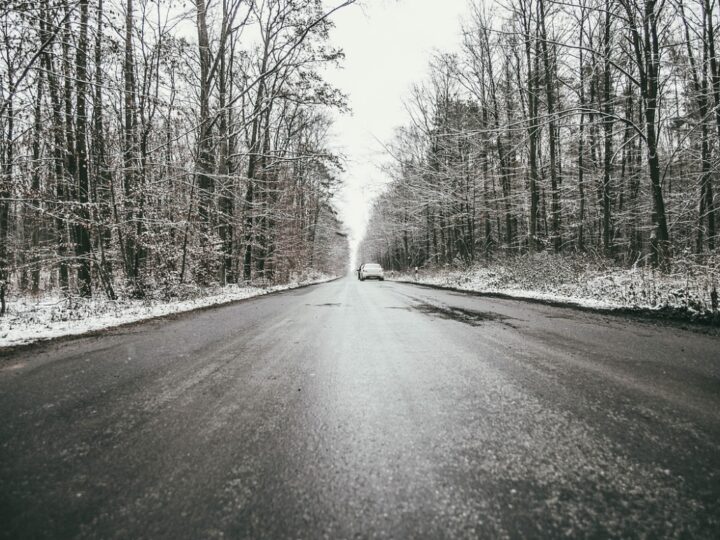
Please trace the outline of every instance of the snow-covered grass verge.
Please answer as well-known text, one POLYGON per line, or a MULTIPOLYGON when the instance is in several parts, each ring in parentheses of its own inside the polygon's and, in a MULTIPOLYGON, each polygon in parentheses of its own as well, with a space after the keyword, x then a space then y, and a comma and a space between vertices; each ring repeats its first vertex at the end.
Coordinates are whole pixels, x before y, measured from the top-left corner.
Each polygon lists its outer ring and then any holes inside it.
POLYGON ((77 335, 153 318, 227 303, 311 284, 329 281, 335 277, 322 274, 312 274, 286 284, 265 286, 247 286, 231 285, 213 288, 187 288, 179 298, 169 299, 134 299, 110 300, 103 298, 86 299, 75 297, 52 296, 30 297, 10 297, 8 303, 9 310, 5 317, 0 318, 0 348, 29 344, 34 342, 72 335, 77 335))
MULTIPOLYGON (((424 268, 419 270, 417 281, 425 284, 470 291, 573 305, 592 309, 642 311, 720 324, 717 295, 720 288, 720 259, 710 260, 700 264, 690 261, 676 261, 671 272, 664 273, 650 267, 638 266, 627 268, 612 266, 608 261, 587 256, 583 257, 558 256, 543 253, 532 256, 525 255, 477 264, 468 268, 424 268)), ((395 280, 414 281, 416 276, 412 273, 394 273, 395 280)))

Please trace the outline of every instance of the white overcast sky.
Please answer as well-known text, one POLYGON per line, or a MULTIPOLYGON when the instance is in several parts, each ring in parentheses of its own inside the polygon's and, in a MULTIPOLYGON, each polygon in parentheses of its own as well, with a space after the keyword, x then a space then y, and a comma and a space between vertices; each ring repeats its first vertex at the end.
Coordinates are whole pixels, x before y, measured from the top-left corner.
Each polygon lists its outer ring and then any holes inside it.
MULTIPOLYGON (((357 242, 363 231, 373 195, 387 180, 379 168, 385 158, 381 143, 391 141, 395 127, 407 124, 409 119, 403 104, 413 84, 422 81, 428 72, 428 64, 435 51, 456 51, 459 47, 462 15, 468 12, 468 0, 361 0, 361 5, 354 5, 344 9, 334 15, 335 27, 331 35, 333 43, 343 49, 346 55, 343 68, 326 74, 327 79, 348 94, 352 115, 338 116, 334 129, 334 148, 348 157, 344 187, 336 202, 342 217, 357 242)), ((326 0, 326 5, 334 5, 337 0, 326 0)))

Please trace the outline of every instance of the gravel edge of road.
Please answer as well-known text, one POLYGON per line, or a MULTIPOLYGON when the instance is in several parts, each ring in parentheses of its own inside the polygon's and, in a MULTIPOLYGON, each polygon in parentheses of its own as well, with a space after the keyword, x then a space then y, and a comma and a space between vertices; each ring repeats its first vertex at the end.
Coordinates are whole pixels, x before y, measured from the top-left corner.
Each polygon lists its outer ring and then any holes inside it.
POLYGON ((138 320, 119 324, 78 334, 71 334, 47 338, 41 338, 30 343, 6 346, 0 346, 0 362, 6 358, 21 352, 26 352, 36 349, 78 339, 98 337, 123 329, 131 328, 152 322, 167 320, 175 320, 205 311, 237 304, 257 299, 289 292, 333 282, 342 278, 344 276, 338 276, 325 281, 306 283, 296 286, 226 302, 195 307, 191 309, 162 315, 152 316, 138 320))
POLYGON ((537 304, 627 319, 639 322, 652 323, 659 323, 713 336, 720 336, 720 317, 716 316, 715 319, 702 319, 694 318, 686 312, 679 310, 655 310, 644 308, 608 308, 592 307, 570 302, 512 295, 501 293, 485 291, 477 291, 448 286, 398 279, 386 279, 389 281, 433 289, 443 290, 480 297, 492 298, 537 304))

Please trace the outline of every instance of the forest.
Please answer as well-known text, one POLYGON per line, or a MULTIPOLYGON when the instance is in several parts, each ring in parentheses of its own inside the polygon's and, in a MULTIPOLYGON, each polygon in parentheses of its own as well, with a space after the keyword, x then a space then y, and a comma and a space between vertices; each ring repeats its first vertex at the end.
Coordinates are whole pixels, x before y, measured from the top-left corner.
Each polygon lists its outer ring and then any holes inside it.
POLYGON ((541 254, 556 261, 576 257, 625 268, 640 266, 664 274, 692 266, 718 285, 718 166, 720 162, 720 62, 716 54, 720 5, 713 0, 512 0, 493 2, 475 0, 459 34, 462 45, 458 53, 438 52, 432 60, 427 78, 414 86, 405 100, 412 120, 397 130, 395 139, 386 147, 392 158, 387 168, 394 181, 376 201, 362 250, 365 258, 377 259, 390 269, 465 267, 490 261, 528 259, 541 254))
POLYGON ((144 298, 160 295, 171 297, 184 285, 282 283, 311 269, 331 273, 345 268, 348 258, 347 234, 332 203, 342 170, 342 159, 327 146, 333 111, 347 110, 346 96, 323 79, 323 69, 340 64, 344 54, 329 43, 332 14, 355 0, 339 1, 329 7, 320 0, 62 0, 5 0, 0 8, 0 314, 5 312, 8 293, 37 295, 53 292, 69 297, 144 298))

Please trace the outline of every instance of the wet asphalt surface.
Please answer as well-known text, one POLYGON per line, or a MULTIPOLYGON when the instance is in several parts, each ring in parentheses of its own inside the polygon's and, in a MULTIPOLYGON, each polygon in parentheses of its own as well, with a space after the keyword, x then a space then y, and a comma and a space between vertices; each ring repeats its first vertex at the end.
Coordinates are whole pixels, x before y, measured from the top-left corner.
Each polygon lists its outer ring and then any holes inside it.
POLYGON ((245 301, 224 307, 113 330, 104 335, 46 344, 0 356, 0 536, 7 538, 395 538, 720 537, 720 339, 671 326, 509 300, 490 299, 396 283, 345 280, 245 301))

